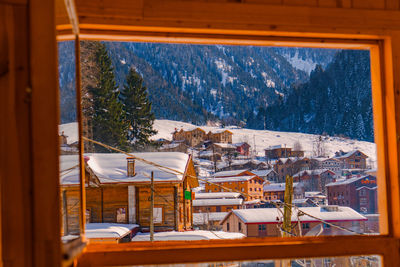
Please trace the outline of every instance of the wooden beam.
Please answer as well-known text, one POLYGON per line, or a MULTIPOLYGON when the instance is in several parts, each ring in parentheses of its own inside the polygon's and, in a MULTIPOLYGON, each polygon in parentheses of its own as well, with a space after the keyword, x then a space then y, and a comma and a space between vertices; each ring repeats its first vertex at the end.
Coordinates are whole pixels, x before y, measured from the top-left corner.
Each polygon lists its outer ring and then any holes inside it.
POLYGON ((1 221, 2 263, 6 266, 32 266, 32 239, 33 235, 31 186, 32 179, 30 111, 29 60, 29 48, 28 7, 23 5, 16 5, 0 4, 0 90, 2 94, 0 98, 0 123, 2 130, 0 136, 0 151, 1 209, 1 221))
POLYGON ((345 236, 340 237, 300 238, 251 238, 235 240, 182 241, 172 241, 138 242, 114 245, 102 244, 89 244, 86 252, 78 260, 78 266, 114 266, 154 264, 191 263, 206 262, 255 260, 276 259, 290 259, 316 257, 327 257, 361 255, 383 255, 388 262, 396 262, 399 247, 397 239, 375 236, 375 237, 345 236))
POLYGON ((257 31, 284 32, 296 32, 298 37, 303 33, 328 33, 335 34, 343 33, 359 35, 364 34, 385 34, 389 30, 395 30, 400 28, 400 14, 399 10, 364 9, 325 7, 289 6, 246 3, 231 3, 187 1, 164 1, 160 0, 136 1, 128 2, 124 0, 117 0, 96 5, 87 0, 77 2, 77 8, 80 24, 84 24, 90 29, 94 29, 98 26, 105 30, 108 26, 112 26, 114 31, 123 30, 125 26, 169 28, 178 28, 186 32, 192 29, 201 29, 205 31, 218 31, 225 34, 227 30, 257 31))
POLYGON ((33 215, 33 228, 31 233, 33 237, 33 256, 32 265, 37 266, 60 266, 61 261, 60 218, 59 155, 59 140, 58 136, 59 112, 59 102, 57 50, 55 31, 55 4, 53 0, 31 0, 29 4, 29 49, 31 100, 30 118, 31 122, 31 132, 27 135, 30 139, 31 144, 32 182, 30 190, 31 202, 31 211, 33 215))
POLYGON ((66 10, 68 14, 69 19, 72 26, 72 32, 76 35, 80 34, 79 33, 79 21, 78 16, 75 5, 75 1, 73 0, 64 0, 66 10))

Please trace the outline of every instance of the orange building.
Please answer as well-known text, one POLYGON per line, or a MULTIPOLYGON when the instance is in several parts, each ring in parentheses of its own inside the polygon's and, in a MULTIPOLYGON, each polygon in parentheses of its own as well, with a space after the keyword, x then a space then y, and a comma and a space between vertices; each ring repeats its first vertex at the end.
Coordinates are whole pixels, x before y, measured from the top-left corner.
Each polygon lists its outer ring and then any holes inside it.
POLYGON ((206 183, 205 188, 206 192, 225 192, 223 191, 230 192, 227 189, 231 189, 235 191, 243 192, 245 196, 245 201, 248 201, 258 199, 263 199, 263 186, 264 180, 256 175, 246 175, 242 176, 238 176, 224 177, 209 179, 208 181, 213 184, 206 183), (227 188, 225 190, 223 187, 227 188))

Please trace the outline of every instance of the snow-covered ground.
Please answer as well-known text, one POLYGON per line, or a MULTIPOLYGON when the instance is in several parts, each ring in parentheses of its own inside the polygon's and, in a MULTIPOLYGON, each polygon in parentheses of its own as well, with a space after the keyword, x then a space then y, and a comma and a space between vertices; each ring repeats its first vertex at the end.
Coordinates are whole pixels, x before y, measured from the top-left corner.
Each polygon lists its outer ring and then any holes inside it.
MULTIPOLYGON (((266 130, 255 130, 240 128, 236 126, 228 126, 223 129, 227 129, 233 133, 233 143, 246 142, 250 144, 252 150, 255 148, 259 156, 264 156, 264 149, 276 145, 283 145, 288 147, 292 147, 296 141, 300 142, 307 157, 312 155, 314 141, 318 138, 318 135, 292 132, 282 132, 266 130)), ((376 146, 374 143, 336 137, 331 137, 327 136, 325 142, 326 156, 332 157, 336 151, 343 150, 343 151, 360 150, 368 156, 374 162, 376 162, 376 146)), ((192 124, 178 121, 166 120, 156 120, 153 127, 158 131, 157 135, 153 136, 153 139, 157 139, 162 138, 170 140, 172 139, 172 133, 175 129, 179 130, 182 129, 186 130, 199 127, 206 131, 206 132, 220 130, 223 128, 212 126, 196 126, 192 124)))
MULTIPOLYGON (((240 233, 235 233, 220 231, 213 231, 197 230, 192 231, 188 231, 180 232, 175 231, 165 232, 156 232, 154 235, 154 241, 188 240, 199 240, 222 239, 237 239, 246 237, 240 233)), ((150 237, 150 233, 138 233, 134 238, 133 236, 132 241, 149 241, 150 237)))
MULTIPOLYGON (((312 155, 314 141, 318 138, 318 135, 292 132, 282 132, 266 130, 256 130, 240 128, 236 126, 230 126, 223 128, 230 130, 233 134, 233 143, 244 142, 250 143, 252 151, 255 147, 258 156, 264 156, 264 149, 276 145, 283 145, 288 147, 292 147, 296 141, 300 142, 307 157, 312 155)), ((325 144, 326 156, 332 157, 337 150, 349 151, 359 149, 368 156, 376 164, 376 146, 374 143, 336 137, 326 137, 325 144)), ((221 130, 222 128, 215 126, 198 126, 188 123, 178 121, 166 120, 155 120, 154 127, 159 133, 151 138, 155 140, 161 138, 172 140, 172 133, 176 129, 182 129, 186 130, 199 127, 207 132, 221 130)), ((60 124, 59 129, 60 133, 64 130, 64 134, 68 136, 68 144, 72 143, 78 140, 77 123, 60 124)))

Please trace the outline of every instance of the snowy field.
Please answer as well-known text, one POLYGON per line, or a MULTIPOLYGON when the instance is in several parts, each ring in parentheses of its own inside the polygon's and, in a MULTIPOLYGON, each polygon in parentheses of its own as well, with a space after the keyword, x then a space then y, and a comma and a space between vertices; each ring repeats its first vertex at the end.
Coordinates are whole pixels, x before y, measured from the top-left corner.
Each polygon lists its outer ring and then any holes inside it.
MULTIPOLYGON (((235 233, 220 231, 213 231, 197 230, 192 231, 188 231, 180 232, 175 231, 165 232, 158 232, 154 233, 154 241, 162 241, 183 240, 200 240, 223 239, 238 239, 246 237, 240 233, 235 233)), ((134 241, 150 241, 150 233, 139 233, 131 239, 134 241)))
MULTIPOLYGON (((301 143, 303 150, 305 150, 306 156, 311 156, 313 149, 313 142, 317 139, 318 135, 290 132, 282 132, 266 130, 255 130, 240 128, 236 126, 229 126, 224 128, 230 130, 233 134, 233 143, 246 142, 252 146, 251 149, 256 149, 258 156, 264 156, 264 149, 276 145, 283 145, 289 147, 293 147, 293 145, 297 140, 301 143)), ((376 146, 374 143, 368 142, 328 136, 325 141, 326 156, 332 157, 337 150, 349 151, 359 149, 368 156, 375 164, 376 160, 376 146)), ((158 132, 152 139, 156 140, 157 139, 162 138, 170 140, 175 129, 182 129, 186 130, 200 127, 207 132, 210 131, 222 130, 223 128, 210 126, 196 126, 192 124, 178 121, 166 120, 155 120, 154 127, 158 132)), ((68 137, 68 144, 72 143, 78 140, 77 135, 77 123, 60 124, 59 130, 61 134, 62 130, 68 137)))
MULTIPOLYGON (((318 137, 318 135, 290 132, 282 132, 266 130, 255 130, 240 128, 236 126, 228 126, 223 129, 227 129, 233 133, 233 143, 244 142, 250 143, 252 151, 255 147, 258 156, 264 156, 264 149, 270 146, 279 145, 290 147, 297 141, 301 142, 302 147, 305 152, 306 156, 312 156, 313 147, 313 143, 318 137)), ((325 142, 326 156, 332 157, 336 151, 341 150, 345 151, 360 150, 368 156, 374 162, 376 162, 376 146, 374 143, 336 137, 331 137, 327 136, 325 142)), ((186 130, 199 127, 206 131, 206 132, 220 130, 223 128, 210 126, 196 126, 192 124, 178 121, 166 120, 155 120, 154 127, 159 133, 152 138, 157 139, 162 138, 170 140, 172 139, 172 133, 176 129, 182 129, 186 130)))

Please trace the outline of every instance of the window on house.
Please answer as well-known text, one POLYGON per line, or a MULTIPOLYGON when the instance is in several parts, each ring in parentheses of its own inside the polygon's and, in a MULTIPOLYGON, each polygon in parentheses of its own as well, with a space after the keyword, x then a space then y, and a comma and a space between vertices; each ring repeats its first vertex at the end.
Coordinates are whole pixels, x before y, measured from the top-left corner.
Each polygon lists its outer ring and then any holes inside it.
POLYGON ((241 231, 242 229, 242 225, 240 221, 238 224, 238 230, 241 231))
POLYGON ((126 208, 117 208, 116 211, 116 222, 119 223, 126 223, 127 221, 127 219, 126 208))

